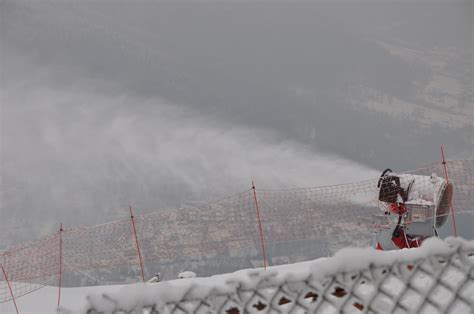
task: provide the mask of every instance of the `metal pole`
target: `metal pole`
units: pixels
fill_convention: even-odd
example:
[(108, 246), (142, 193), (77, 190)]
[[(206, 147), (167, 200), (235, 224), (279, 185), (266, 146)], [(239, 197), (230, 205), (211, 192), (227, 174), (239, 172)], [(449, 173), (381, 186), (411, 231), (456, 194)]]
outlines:
[(257, 197), (255, 185), (253, 181), (252, 182), (252, 187), (255, 204), (257, 218), (258, 222), (260, 237), (261, 241), (263, 258), (264, 262), (264, 269), (265, 271), (267, 266), (266, 253), (266, 248), (264, 235), (260, 216), (259, 205)]
[(2, 269), (3, 274), (7, 283), (11, 296), (16, 310), (16, 313), (18, 314), (19, 312), (16, 301), (14, 296), (13, 291), (11, 286), (6, 272), (3, 266), (4, 265), (0, 265), (0, 266)]
[(142, 281), (144, 282), (145, 281), (144, 276), (144, 272), (142, 259), (140, 249), (135, 226), (134, 217), (132, 211), (131, 205), (129, 205), (130, 215), (132, 223), (135, 239), (138, 255), (140, 264)]
[[(445, 156), (443, 146), (441, 146), (442, 163), (444, 168), (445, 178), (447, 185), (448, 185), (447, 188), (449, 188), (449, 178)], [(452, 199), (451, 197), (450, 204), (452, 216), (452, 221), (454, 234), (455, 238), (457, 236), (456, 223), (454, 213), (454, 208)]]
[(62, 277), (62, 250), (63, 244), (62, 237), (63, 229), (62, 222), (60, 227), (59, 234), (59, 271), (58, 290), (58, 301), (57, 305), (59, 308), (60, 304), (61, 293)]

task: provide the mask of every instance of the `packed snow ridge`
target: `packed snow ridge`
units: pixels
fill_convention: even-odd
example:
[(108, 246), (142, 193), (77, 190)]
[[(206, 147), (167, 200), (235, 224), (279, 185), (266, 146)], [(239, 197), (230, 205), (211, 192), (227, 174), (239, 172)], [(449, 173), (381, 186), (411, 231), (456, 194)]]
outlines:
[[(88, 295), (86, 304), (78, 308), (71, 305), (64, 313), (84, 313), (88, 311), (106, 313), (120, 313), (144, 308), (153, 309), (159, 312), (170, 312), (170, 307), (184, 306), (194, 312), (205, 302), (211, 312), (228, 312), (233, 309), (240, 312), (268, 310), (277, 306), (284, 312), (305, 312), (313, 308), (312, 312), (326, 312), (339, 311), (349, 306), (350, 312), (363, 310), (368, 305), (373, 309), (384, 307), (400, 307), (409, 310), (430, 310), (436, 312), (470, 312), (474, 303), (474, 279), (472, 275), (474, 263), (474, 241), (468, 241), (458, 238), (449, 238), (445, 240), (431, 238), (424, 242), (422, 248), (383, 252), (368, 248), (347, 248), (336, 253), (334, 257), (293, 264), (270, 267), (263, 269), (250, 269), (204, 278), (193, 278), (194, 274), (187, 274), (181, 279), (155, 283), (132, 284), (113, 291), (105, 285), (101, 292)], [(379, 298), (377, 290), (388, 283), (384, 280), (390, 281), (393, 297), (387, 299), (386, 290), (384, 296)], [(443, 280), (442, 284), (445, 288), (452, 286), (453, 292), (448, 295), (436, 295), (435, 287)], [(406, 293), (406, 285), (423, 287)], [(435, 301), (427, 299), (437, 297)], [(242, 308), (251, 304), (251, 308)]]

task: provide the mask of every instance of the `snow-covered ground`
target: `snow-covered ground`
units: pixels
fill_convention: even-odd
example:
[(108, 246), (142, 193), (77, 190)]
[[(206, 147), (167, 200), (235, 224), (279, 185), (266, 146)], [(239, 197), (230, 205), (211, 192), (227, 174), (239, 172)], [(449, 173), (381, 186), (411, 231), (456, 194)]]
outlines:
[[(321, 283), (329, 276), (345, 273), (359, 272), (370, 267), (381, 267), (394, 264), (403, 265), (406, 273), (406, 265), (412, 265), (415, 260), (424, 260), (432, 256), (438, 256), (424, 265), (432, 265), (434, 260), (438, 261), (441, 256), (451, 257), (460, 252), (458, 248), (462, 246), (464, 256), (471, 256), (474, 251), (474, 242), (451, 238), (445, 241), (435, 238), (428, 240), (418, 249), (384, 252), (376, 251), (371, 248), (347, 248), (340, 251), (332, 258), (323, 258), (306, 262), (270, 267), (265, 271), (261, 269), (248, 269), (226, 274), (203, 278), (187, 278), (161, 282), (157, 284), (141, 284), (71, 288), (63, 288), (61, 292), (61, 307), (76, 313), (84, 313), (91, 305), (100, 312), (118, 308), (130, 310), (161, 302), (176, 303), (186, 300), (206, 300), (211, 295), (233, 294), (237, 289), (252, 291), (262, 289), (262, 281), (268, 287), (276, 288), (288, 282), (305, 282), (311, 275), (311, 279)], [(463, 260), (465, 264), (459, 269), (459, 265), (443, 274), (444, 285), (453, 286), (453, 291), (459, 290), (457, 297), (462, 299), (459, 304), (453, 304), (451, 310), (469, 311), (469, 302), (474, 304), (474, 282), (461, 271), (472, 269), (472, 257)], [(405, 290), (405, 280), (410, 280), (410, 284), (421, 285), (420, 291), (400, 296), (400, 302), (410, 307), (418, 307), (417, 302), (422, 302), (430, 290), (430, 282), (435, 283), (440, 279), (433, 280), (438, 267), (430, 271), (428, 266), (425, 270), (414, 276), (414, 280), (396, 271), (390, 280), (392, 288), (398, 285), (401, 291)], [(57, 311), (56, 305), (58, 289), (54, 287), (46, 287), (17, 300), (20, 313), (53, 313)], [(377, 287), (377, 282), (371, 283), (371, 276), (363, 278), (359, 276), (360, 281), (350, 289), (355, 291), (362, 303), (370, 299), (371, 291)], [(0, 304), (0, 313), (15, 313), (13, 302)], [(385, 305), (390, 306), (391, 300), (380, 300)], [(441, 304), (438, 309), (442, 312), (445, 305)], [(347, 284), (346, 289), (350, 286), (356, 282)], [(344, 285), (344, 281), (339, 281), (339, 285)], [(414, 268), (409, 266), (408, 273)], [(439, 265), (445, 265), (445, 261)]]
[[(57, 313), (58, 289), (57, 287), (46, 286), (34, 292), (19, 298), (16, 300), (18, 307), (20, 313)], [(84, 308), (87, 304), (86, 296), (91, 294), (104, 293), (102, 292), (112, 293), (117, 291), (124, 287), (123, 285), (115, 285), (113, 286), (99, 286), (87, 287), (65, 288), (61, 288), (61, 306), (69, 308)], [(0, 313), (16, 313), (14, 305), (12, 301), (4, 303), (0, 303)]]

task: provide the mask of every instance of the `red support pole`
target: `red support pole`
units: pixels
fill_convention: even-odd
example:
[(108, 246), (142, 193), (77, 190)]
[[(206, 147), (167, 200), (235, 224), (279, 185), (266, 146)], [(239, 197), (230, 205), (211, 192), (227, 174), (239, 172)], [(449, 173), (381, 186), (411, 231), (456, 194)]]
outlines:
[(10, 284), (7, 274), (3, 266), (4, 265), (0, 265), (0, 266), (2, 269), (3, 274), (6, 281), (12, 298), (16, 311), (17, 314), (19, 313), (19, 312), (16, 301), (14, 296), (13, 291)]
[(59, 271), (58, 290), (58, 301), (57, 305), (59, 308), (60, 304), (61, 293), (62, 277), (62, 252), (63, 244), (62, 237), (63, 229), (62, 222), (60, 227), (59, 234)]
[[(444, 168), (445, 179), (447, 184), (449, 184), (449, 177), (446, 163), (444, 151), (443, 146), (441, 146), (442, 163)], [(456, 223), (454, 213), (454, 208), (452, 200), (452, 198), (451, 197), (450, 204), (452, 216), (452, 221), (454, 234), (455, 238), (457, 236)]]
[(136, 229), (134, 221), (134, 217), (132, 211), (131, 205), (129, 205), (130, 215), (132, 223), (133, 229), (134, 234), (136, 243), (137, 250), (140, 264), (142, 281), (144, 282), (145, 281), (144, 276), (143, 264), (141, 254), (138, 240), (137, 236)]
[(260, 216), (259, 205), (256, 192), (256, 190), (253, 180), (252, 183), (252, 187), (255, 204), (257, 218), (259, 227), (260, 239), (261, 239), (262, 251), (264, 262), (264, 269), (265, 271), (267, 266), (266, 253), (266, 248), (264, 234), (263, 230)]

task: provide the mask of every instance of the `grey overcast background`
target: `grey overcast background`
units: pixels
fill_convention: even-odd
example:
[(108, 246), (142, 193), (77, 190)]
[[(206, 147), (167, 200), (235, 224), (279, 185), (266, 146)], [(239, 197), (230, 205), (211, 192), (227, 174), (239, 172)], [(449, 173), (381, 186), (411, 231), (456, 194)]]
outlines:
[(91, 225), (126, 216), (129, 202), (141, 213), (222, 197), (249, 188), (252, 179), (262, 188), (297, 187), (347, 182), (376, 177), (382, 169), (406, 170), (439, 160), (440, 144), (444, 145), (450, 159), (473, 158), (473, 1), (245, 1), (98, 1), (0, 0), (1, 22), (1, 145), (0, 248), (53, 232), (61, 221), (67, 226)]

